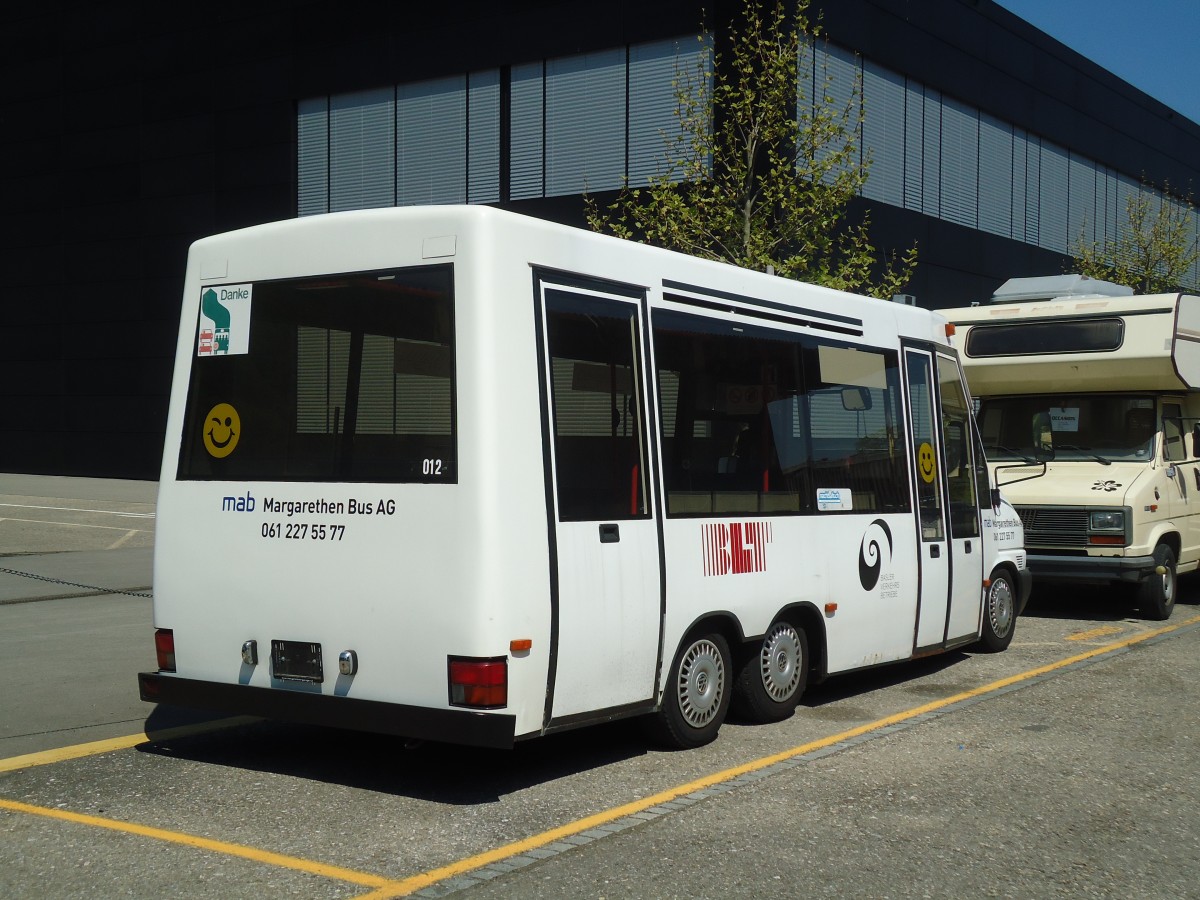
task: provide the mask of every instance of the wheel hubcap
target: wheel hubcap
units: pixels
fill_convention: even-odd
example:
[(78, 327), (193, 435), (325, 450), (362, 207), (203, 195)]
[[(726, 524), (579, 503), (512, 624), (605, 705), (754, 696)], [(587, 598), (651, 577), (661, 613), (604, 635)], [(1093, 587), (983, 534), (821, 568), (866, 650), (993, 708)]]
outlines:
[(764, 689), (768, 696), (775, 702), (782, 702), (790, 698), (798, 686), (801, 675), (801, 652), (799, 635), (793, 626), (787, 623), (778, 623), (765, 638), (760, 655), (760, 672)]
[(1013, 623), (1015, 606), (1011, 586), (1006, 579), (1001, 578), (994, 581), (989, 591), (988, 613), (991, 626), (997, 637), (1003, 637), (1007, 635)]
[(695, 728), (703, 727), (713, 720), (719, 710), (725, 689), (725, 667), (723, 657), (718, 647), (710, 640), (700, 640), (689, 647), (679, 669), (678, 694), (680, 709), (687, 724)]

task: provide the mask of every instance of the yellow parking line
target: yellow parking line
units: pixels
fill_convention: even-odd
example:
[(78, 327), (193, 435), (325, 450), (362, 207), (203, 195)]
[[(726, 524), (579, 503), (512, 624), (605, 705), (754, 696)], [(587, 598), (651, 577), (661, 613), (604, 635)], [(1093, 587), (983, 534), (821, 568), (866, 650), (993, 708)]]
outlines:
[(0, 809), (39, 816), (146, 837), (245, 859), (256, 862), (347, 882), (365, 887), (381, 888), (395, 883), (387, 878), (246, 846), (110, 819), (32, 805), (0, 798)]
[(1120, 626), (1110, 626), (1099, 627), (1086, 631), (1071, 634), (1066, 637), (1066, 641), (1083, 641), (1119, 633), (1123, 630)]
[(196, 735), (258, 721), (256, 717), (238, 716), (157, 731), (152, 736), (143, 733), (79, 744), (7, 758), (0, 760), (0, 773), (39, 766), (131, 748), (143, 744)]
[(396, 881), (384, 888), (362, 895), (356, 900), (388, 900), (409, 895), (437, 883), (521, 854), (690, 794), (765, 768), (975, 697), (979, 697), (1093, 657), (1100, 656), (1200, 621), (1199, 615), (1184, 621), (1147, 632), (967, 691), (886, 717), (864, 725), (743, 764), (629, 803), (589, 816), (550, 830), (423, 873)]

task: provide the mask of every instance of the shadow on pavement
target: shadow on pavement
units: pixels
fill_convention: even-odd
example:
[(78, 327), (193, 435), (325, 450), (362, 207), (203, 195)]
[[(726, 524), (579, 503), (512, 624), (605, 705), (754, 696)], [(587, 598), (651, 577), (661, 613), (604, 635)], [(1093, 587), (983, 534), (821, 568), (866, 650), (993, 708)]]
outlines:
[(599, 725), (518, 744), (510, 751), (411, 741), (393, 736), (258, 720), (198, 734), (171, 737), (169, 729), (221, 718), (159, 705), (147, 721), (146, 731), (152, 742), (138, 746), (140, 752), (213, 765), (278, 774), (451, 805), (473, 805), (498, 801), (504, 795), (643, 755), (651, 749), (635, 720)]
[[(1128, 586), (1052, 584), (1037, 585), (1036, 581), (1031, 596), (1022, 616), (1049, 619), (1084, 619), (1108, 622), (1142, 618), (1137, 606), (1133, 589)], [(1191, 573), (1179, 576), (1178, 585), (1177, 604), (1192, 606), (1200, 604), (1200, 574)]]

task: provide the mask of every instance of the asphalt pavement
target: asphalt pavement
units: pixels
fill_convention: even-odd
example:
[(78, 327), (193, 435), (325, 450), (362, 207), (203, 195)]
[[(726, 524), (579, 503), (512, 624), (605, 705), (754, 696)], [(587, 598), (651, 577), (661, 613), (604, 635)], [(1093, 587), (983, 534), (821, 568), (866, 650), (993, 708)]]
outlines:
[(151, 588), (156, 482), (50, 476), (0, 474), (0, 605), (38, 600), (126, 593), (149, 596)]
[(137, 696), (136, 670), (155, 668), (151, 592), (156, 482), (5, 474), (0, 475), (0, 655), (7, 663), (6, 689), (0, 700), (0, 758), (141, 732), (150, 708)]

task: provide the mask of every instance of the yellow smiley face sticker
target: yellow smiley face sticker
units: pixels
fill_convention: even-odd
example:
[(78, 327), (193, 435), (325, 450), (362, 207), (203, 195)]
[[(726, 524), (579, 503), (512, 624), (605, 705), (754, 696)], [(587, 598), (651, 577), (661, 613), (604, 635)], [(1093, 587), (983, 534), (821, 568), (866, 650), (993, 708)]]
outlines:
[(215, 458), (223, 458), (231, 454), (237, 445), (241, 431), (240, 417), (234, 407), (227, 403), (218, 403), (207, 414), (203, 429), (203, 440), (207, 452)]
[(930, 443), (926, 442), (919, 446), (917, 454), (917, 459), (918, 471), (923, 481), (928, 484), (933, 483), (936, 473), (936, 463), (933, 449)]

